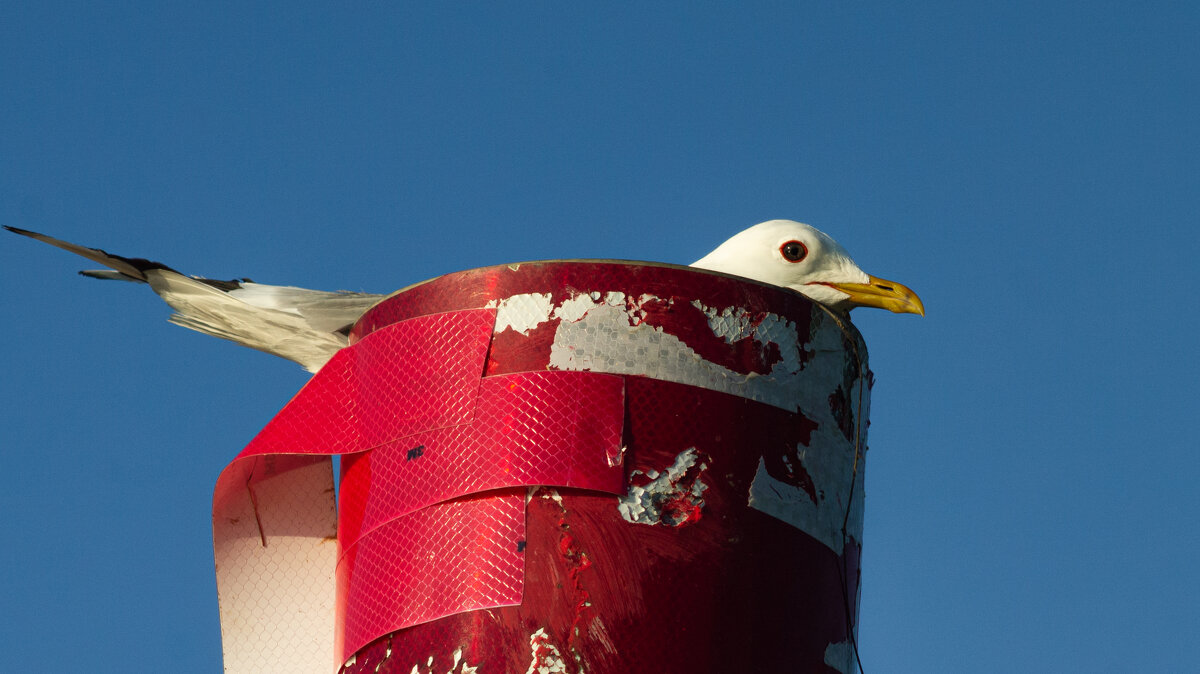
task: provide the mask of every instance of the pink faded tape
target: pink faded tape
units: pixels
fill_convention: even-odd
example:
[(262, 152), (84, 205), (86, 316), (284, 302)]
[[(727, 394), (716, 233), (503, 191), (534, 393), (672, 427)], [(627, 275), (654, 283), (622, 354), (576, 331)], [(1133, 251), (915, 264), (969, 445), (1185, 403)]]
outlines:
[[(495, 310), (481, 309), (422, 316), (386, 326), (339, 352), (220, 474), (214, 495), (214, 544), (227, 671), (324, 671), (332, 660), (341, 663), (363, 645), (394, 630), (462, 611), (521, 602), (525, 487), (539, 485), (571, 486), (620, 493), (623, 479), (619, 458), (624, 403), (621, 377), (583, 372), (532, 372), (481, 378), (495, 322)], [(345, 455), (339, 513), (336, 517), (330, 456)]]

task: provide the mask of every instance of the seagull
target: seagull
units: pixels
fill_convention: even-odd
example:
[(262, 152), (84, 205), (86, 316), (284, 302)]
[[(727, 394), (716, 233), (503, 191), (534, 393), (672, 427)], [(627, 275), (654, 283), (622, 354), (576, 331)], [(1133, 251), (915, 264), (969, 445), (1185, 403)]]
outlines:
[(772, 220), (752, 226), (733, 236), (707, 255), (689, 265), (696, 268), (726, 273), (792, 289), (819, 303), (841, 312), (847, 312), (856, 307), (873, 307), (887, 309), (895, 313), (912, 313), (924, 316), (924, 307), (917, 294), (904, 285), (869, 275), (857, 266), (843, 247), (825, 233), (809, 225), (789, 220)]
[[(7, 230), (71, 252), (107, 267), (102, 270), (86, 270), (79, 273), (92, 278), (145, 283), (175, 310), (169, 322), (291, 360), (314, 374), (347, 343), (350, 329), (365, 312), (388, 295), (343, 291), (324, 291), (256, 283), (246, 278), (225, 281), (187, 275), (149, 259), (124, 257), (11, 226), (3, 226)], [(897, 313), (925, 313), (919, 297), (905, 286), (865, 274), (833, 239), (809, 225), (787, 220), (773, 220), (745, 229), (690, 266), (725, 273), (789, 288), (842, 313), (857, 306), (883, 307)]]

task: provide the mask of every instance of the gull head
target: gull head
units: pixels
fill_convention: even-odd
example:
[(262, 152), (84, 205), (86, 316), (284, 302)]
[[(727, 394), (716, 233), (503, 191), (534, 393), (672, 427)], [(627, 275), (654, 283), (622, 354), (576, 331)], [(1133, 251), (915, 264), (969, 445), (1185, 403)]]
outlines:
[(861, 306), (884, 308), (896, 313), (924, 314), (923, 304), (917, 295), (904, 285), (869, 275), (857, 266), (843, 247), (826, 234), (809, 225), (789, 220), (771, 220), (753, 226), (737, 234), (690, 266), (740, 276), (795, 290), (815, 301), (840, 311), (846, 311)]

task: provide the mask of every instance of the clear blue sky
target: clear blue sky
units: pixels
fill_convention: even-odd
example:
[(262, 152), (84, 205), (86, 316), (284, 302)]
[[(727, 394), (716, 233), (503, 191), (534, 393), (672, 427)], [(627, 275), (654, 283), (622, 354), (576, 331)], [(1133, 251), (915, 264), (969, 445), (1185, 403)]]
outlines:
[[(689, 263), (744, 226), (777, 217), (809, 221), (840, 240), (868, 272), (908, 284), (925, 299), (927, 318), (857, 310), (878, 380), (872, 402), (860, 643), (867, 672), (1065, 672), (1189, 671), (1199, 666), (1200, 466), (1197, 272), (1200, 268), (1200, 10), (1192, 3), (680, 3), (579, 8), (551, 2), (475, 7), (484, 3), (289, 3), (248, 8), (242, 3), (41, 3), (0, 9), (0, 222), (167, 263), (192, 274), (321, 288), (384, 292), (449, 271), (527, 259), (598, 256)], [(221, 660), (209, 525), (211, 488), (221, 469), (307, 379), (299, 366), (166, 324), (167, 308), (145, 288), (76, 277), (87, 261), (5, 232), (0, 237), (4, 319), (0, 417), (3, 439), (0, 668), (112, 671), (218, 672)]]

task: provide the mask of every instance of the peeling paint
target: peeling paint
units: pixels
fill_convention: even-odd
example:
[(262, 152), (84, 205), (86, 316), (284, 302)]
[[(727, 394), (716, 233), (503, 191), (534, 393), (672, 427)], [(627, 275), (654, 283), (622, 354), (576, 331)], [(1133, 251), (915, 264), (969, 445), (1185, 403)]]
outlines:
[(741, 307), (728, 307), (719, 312), (714, 308), (707, 307), (697, 299), (691, 303), (707, 316), (710, 328), (715, 335), (723, 338), (729, 344), (752, 336), (753, 331), (749, 314)]
[[(454, 659), (453, 665), (447, 674), (477, 674), (478, 670), (478, 666), (472, 666), (462, 659), (463, 650), (461, 646), (452, 654)], [(461, 661), (461, 670), (459, 667)]]
[[(588, 312), (599, 303), (600, 293), (593, 292), (589, 294), (581, 294), (563, 301), (553, 311), (553, 317), (570, 322), (576, 322), (584, 318)], [(623, 293), (608, 293), (612, 295), (621, 295), (619, 302), (623, 303)]]
[(795, 324), (774, 313), (751, 314), (740, 308), (715, 309), (697, 301), (687, 303), (703, 316), (712, 335), (731, 345), (750, 338), (758, 345), (751, 350), (771, 357), (756, 370), (740, 372), (706, 358), (684, 340), (652, 323), (655, 312), (670, 311), (675, 301), (644, 293), (634, 299), (621, 292), (581, 292), (555, 304), (550, 293), (519, 294), (487, 303), (497, 309), (495, 333), (511, 330), (525, 336), (542, 324), (554, 320), (560, 321), (551, 346), (549, 366), (554, 369), (642, 375), (733, 394), (795, 411), (796, 374), (803, 369), (806, 358)]
[(540, 628), (530, 636), (531, 662), (525, 674), (564, 674), (568, 671), (566, 663), (557, 647), (552, 643), (544, 628)]
[[(708, 486), (700, 479), (707, 468), (707, 457), (703, 457), (694, 446), (678, 454), (674, 462), (662, 472), (651, 470), (644, 473), (636, 469), (631, 473), (628, 492), (618, 500), (618, 510), (623, 518), (630, 523), (650, 525), (664, 524), (670, 526), (681, 526), (698, 520), (704, 503), (702, 495)], [(635, 484), (644, 480), (649, 480), (642, 484)]]
[[(479, 670), (479, 666), (473, 666), (464, 660), (463, 655), (463, 648), (459, 647), (452, 654), (453, 661), (450, 667), (444, 674), (478, 674)], [(435, 657), (431, 655), (427, 659), (423, 669), (420, 664), (414, 665), (408, 674), (440, 674), (440, 668), (435, 672)], [(386, 657), (380, 664), (387, 661)]]
[(840, 642), (832, 643), (828, 645), (824, 654), (824, 663), (829, 666), (834, 668), (843, 674), (853, 674), (857, 672), (856, 661), (854, 654), (853, 645), (849, 640)]
[[(851, 474), (857, 483), (853, 490), (853, 503), (846, 525), (847, 535), (856, 542), (862, 539), (865, 462), (860, 461), (855, 473), (853, 443), (844, 451), (807, 452), (809, 446), (830, 448), (847, 446), (847, 439), (831, 404), (829, 390), (810, 386), (796, 389), (796, 403), (816, 424), (807, 443), (795, 446), (796, 465), (788, 467), (802, 478), (789, 483), (771, 476), (762, 457), (748, 494), (750, 506), (790, 524), (811, 535), (839, 555), (843, 553), (842, 526), (851, 492)], [(812, 356), (805, 366), (810, 381), (842, 382), (845, 377), (845, 359), (841, 333), (831, 320), (814, 320), (811, 339)], [(857, 400), (860, 390), (870, 384), (860, 376), (848, 388), (853, 400)], [(869, 409), (856, 410), (861, 419), (869, 418)], [(863, 395), (864, 408), (869, 404), (869, 396)]]
[(497, 313), (495, 327), (495, 332), (500, 333), (507, 329), (511, 329), (520, 334), (526, 335), (540, 324), (549, 320), (552, 304), (551, 293), (530, 293), (511, 296), (498, 301), (494, 300), (487, 303), (486, 308), (497, 308)]
[[(558, 327), (551, 349), (549, 365), (552, 369), (575, 370), (641, 375), (733, 394), (793, 411), (800, 383), (794, 375), (802, 369), (803, 355), (794, 324), (780, 317), (768, 315), (754, 327), (747, 317), (732, 315), (729, 323), (711, 318), (710, 327), (717, 337), (733, 340), (743, 324), (754, 340), (768, 340), (778, 348), (779, 358), (765, 375), (757, 372), (740, 373), (706, 359), (681, 339), (646, 321), (646, 306), (667, 301), (652, 295), (643, 295), (632, 301), (617, 302), (624, 297), (611, 292), (601, 301), (596, 301), (582, 314), (584, 294), (571, 299), (570, 316), (579, 316), (574, 322), (564, 322)], [(705, 315), (720, 316), (717, 311), (698, 305)]]
[(794, 322), (776, 314), (770, 313), (753, 314), (740, 307), (728, 307), (719, 312), (714, 308), (708, 307), (697, 300), (691, 303), (708, 318), (709, 325), (714, 334), (731, 344), (747, 338), (752, 338), (761, 345), (779, 345), (782, 361), (778, 367), (784, 372), (799, 372), (803, 366), (798, 340), (797, 326)]

